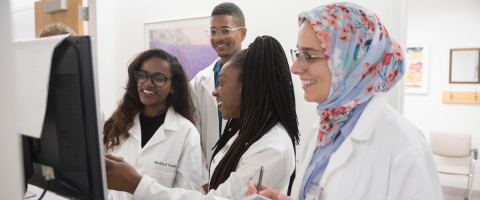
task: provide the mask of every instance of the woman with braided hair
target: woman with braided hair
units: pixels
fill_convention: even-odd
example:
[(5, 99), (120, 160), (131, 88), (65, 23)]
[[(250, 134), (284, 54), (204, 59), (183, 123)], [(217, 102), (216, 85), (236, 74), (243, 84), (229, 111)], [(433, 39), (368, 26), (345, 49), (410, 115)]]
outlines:
[[(289, 197), (266, 184), (261, 186), (260, 195), (279, 200), (331, 200), (344, 199), (371, 200), (442, 199), (441, 188), (433, 156), (422, 132), (387, 103), (386, 93), (403, 77), (404, 69), (402, 50), (399, 44), (394, 40), (378, 17), (370, 10), (352, 3), (334, 3), (303, 12), (298, 17), (300, 28), (297, 41), (298, 50), (291, 50), (293, 62), (291, 72), (299, 76), (302, 82), (305, 100), (316, 103), (319, 120), (314, 124), (306, 138), (305, 148), (299, 151), (299, 156), (303, 157), (303, 162), (297, 169), (297, 176), (292, 187), (292, 193)], [(247, 195), (258, 193), (256, 182), (250, 182)]]
[(248, 188), (246, 185), (249, 180), (258, 180), (260, 167), (264, 166), (263, 182), (287, 194), (294, 178), (295, 160), (295, 146), (299, 141), (299, 137), (292, 80), (286, 56), (282, 47), (277, 40), (269, 36), (256, 37), (254, 42), (246, 49), (237, 54), (222, 67), (219, 76), (219, 85), (212, 94), (217, 100), (223, 118), (229, 120), (221, 137), (216, 144), (210, 166), (210, 181), (209, 192), (205, 195), (196, 191), (179, 188), (167, 188), (148, 176), (141, 176), (128, 165), (120, 161), (115, 165), (126, 175), (121, 181), (135, 199), (243, 199)]

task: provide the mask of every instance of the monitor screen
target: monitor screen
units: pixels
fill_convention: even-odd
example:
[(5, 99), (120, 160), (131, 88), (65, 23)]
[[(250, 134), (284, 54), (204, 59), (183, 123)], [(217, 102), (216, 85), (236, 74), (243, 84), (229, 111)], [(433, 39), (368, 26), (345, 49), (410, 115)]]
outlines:
[[(63, 196), (79, 199), (106, 199), (106, 180), (103, 153), (104, 149), (102, 139), (99, 104), (95, 74), (96, 70), (93, 65), (91, 40), (89, 36), (66, 38), (54, 51), (51, 68), (47, 105), (42, 132), (40, 139), (30, 138), (26, 136), (23, 137), (25, 168), (26, 177), (29, 183), (43, 188), (46, 183), (40, 164), (54, 168), (55, 179), (49, 181), (48, 190)], [(33, 102), (36, 97), (32, 97)]]

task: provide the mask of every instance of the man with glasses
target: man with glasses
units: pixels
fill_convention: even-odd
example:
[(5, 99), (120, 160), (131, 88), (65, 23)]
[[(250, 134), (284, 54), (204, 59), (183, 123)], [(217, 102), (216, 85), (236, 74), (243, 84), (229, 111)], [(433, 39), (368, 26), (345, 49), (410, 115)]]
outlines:
[[(213, 152), (213, 148), (217, 142), (226, 124), (226, 120), (223, 120), (216, 101), (212, 93), (218, 85), (218, 78), (221, 67), (236, 54), (242, 50), (242, 42), (246, 36), (247, 30), (245, 26), (245, 19), (242, 10), (235, 4), (226, 2), (218, 5), (212, 10), (210, 25), (210, 29), (206, 30), (206, 34), (210, 39), (211, 44), (213, 48), (217, 53), (219, 57), (208, 67), (198, 73), (190, 82), (193, 92), (192, 96), (195, 108), (196, 108), (195, 115), (197, 123), (196, 125), (201, 137), (201, 142), (203, 153), (203, 163), (206, 168), (202, 176), (202, 183), (208, 184), (208, 172), (209, 166)], [(208, 185), (204, 185), (205, 192), (208, 190)]]

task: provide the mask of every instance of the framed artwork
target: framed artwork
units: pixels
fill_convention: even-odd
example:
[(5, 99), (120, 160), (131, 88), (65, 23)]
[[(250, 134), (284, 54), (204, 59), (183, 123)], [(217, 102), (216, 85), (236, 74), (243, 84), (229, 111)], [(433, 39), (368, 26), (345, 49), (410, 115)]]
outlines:
[(176, 57), (182, 66), (190, 80), (200, 71), (209, 66), (219, 57), (211, 46), (210, 41), (204, 30), (209, 30), (210, 24), (210, 17), (199, 17), (201, 18), (181, 19), (182, 20), (165, 21), (150, 23), (146, 23), (144, 26), (144, 46), (145, 50), (156, 48), (163, 49)]
[(405, 67), (405, 93), (410, 94), (428, 94), (429, 72), (429, 56), (430, 44), (408, 44), (407, 49)]
[(454, 84), (480, 84), (480, 72), (479, 68), (480, 64), (480, 48), (462, 48), (460, 49), (450, 49), (450, 69), (449, 83)]

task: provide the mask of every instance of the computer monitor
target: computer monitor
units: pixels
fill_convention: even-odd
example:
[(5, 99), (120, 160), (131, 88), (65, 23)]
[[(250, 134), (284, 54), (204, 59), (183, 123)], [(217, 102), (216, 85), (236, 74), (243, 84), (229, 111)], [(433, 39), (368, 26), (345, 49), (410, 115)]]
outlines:
[[(80, 37), (68, 37), (55, 48), (52, 60), (47, 104), (42, 133), (40, 139), (23, 136), (25, 176), (29, 184), (44, 188), (46, 184), (46, 180), (42, 175), (40, 164), (53, 167), (55, 178), (49, 182), (48, 190), (60, 195), (76, 199), (90, 199), (101, 200), (106, 199), (107, 192), (101, 128), (100, 115), (97, 93), (98, 87), (95, 83), (96, 79), (92, 56), (92, 45), (89, 35)], [(31, 101), (35, 101), (35, 97), (32, 97)]]

